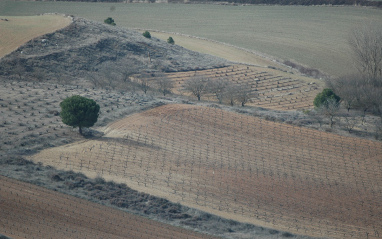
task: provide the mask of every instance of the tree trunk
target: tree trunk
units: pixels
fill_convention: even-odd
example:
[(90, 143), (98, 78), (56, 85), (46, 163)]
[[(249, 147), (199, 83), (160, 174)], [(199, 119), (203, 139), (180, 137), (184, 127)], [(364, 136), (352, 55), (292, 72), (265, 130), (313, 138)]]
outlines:
[(79, 126), (79, 132), (82, 136), (82, 128), (83, 127)]

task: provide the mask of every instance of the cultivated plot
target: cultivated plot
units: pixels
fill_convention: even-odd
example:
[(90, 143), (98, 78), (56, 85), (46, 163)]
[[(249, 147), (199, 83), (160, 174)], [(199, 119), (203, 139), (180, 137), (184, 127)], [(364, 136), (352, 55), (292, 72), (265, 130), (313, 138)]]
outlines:
[(209, 236), (172, 226), (108, 207), (49, 190), (30, 184), (0, 176), (0, 208), (1, 212), (0, 223), (1, 233), (12, 238), (110, 238), (145, 238), (149, 239), (156, 238), (182, 238), (186, 239), (207, 238), (214, 238)]
[[(215, 81), (230, 80), (234, 85), (244, 87), (251, 93), (256, 93), (256, 97), (251, 97), (246, 105), (278, 110), (298, 110), (312, 108), (314, 99), (317, 94), (323, 90), (323, 82), (310, 78), (295, 75), (267, 68), (242, 65), (232, 65), (232, 66), (214, 69), (184, 72), (170, 73), (165, 76), (174, 82), (175, 90), (174, 92), (180, 94), (187, 94), (184, 88), (184, 83), (188, 80), (196, 76), (210, 81)], [(210, 94), (201, 98), (216, 101), (216, 98)], [(154, 77), (151, 81), (159, 81), (158, 77)]]
[(100, 175), (106, 178), (125, 183), (132, 188), (152, 194), (225, 217), (255, 224), (306, 235), (337, 238), (382, 238), (382, 211), (381, 213), (382, 171), (380, 160), (382, 156), (382, 143), (337, 135), (263, 120), (257, 118), (224, 111), (215, 108), (186, 105), (166, 105), (141, 113), (132, 115), (109, 126), (104, 137), (46, 150), (34, 156), (33, 161), (51, 165), (57, 168), (82, 172), (90, 176)]

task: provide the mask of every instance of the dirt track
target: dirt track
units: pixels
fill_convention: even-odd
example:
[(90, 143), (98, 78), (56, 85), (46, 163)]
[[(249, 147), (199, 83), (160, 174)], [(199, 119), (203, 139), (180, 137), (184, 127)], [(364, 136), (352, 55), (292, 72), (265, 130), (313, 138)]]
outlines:
[(0, 209), (1, 213), (0, 222), (1, 233), (14, 239), (21, 238), (128, 238), (213, 238), (201, 234), (157, 222), (138, 216), (63, 194), (25, 183), (0, 176)]
[(83, 172), (90, 176), (101, 175), (106, 178), (125, 183), (132, 188), (166, 198), (172, 201), (201, 209), (224, 217), (305, 235), (340, 238), (380, 238), (382, 215), (381, 192), (382, 172), (379, 161), (382, 157), (382, 143), (352, 138), (266, 121), (213, 108), (185, 105), (167, 105), (139, 114), (132, 115), (107, 127), (105, 137), (47, 150), (35, 156), (32, 160), (49, 164), (62, 169), (70, 169)]

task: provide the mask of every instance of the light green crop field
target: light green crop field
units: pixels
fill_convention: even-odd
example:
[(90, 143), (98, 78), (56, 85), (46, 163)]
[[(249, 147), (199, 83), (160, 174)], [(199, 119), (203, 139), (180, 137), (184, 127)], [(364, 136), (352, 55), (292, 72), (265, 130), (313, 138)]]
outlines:
[(37, 2), (1, 1), (0, 6), (0, 15), (35, 15), (40, 13), (53, 12), (71, 14), (98, 21), (102, 21), (108, 17), (112, 17), (119, 26), (133, 28), (152, 29), (169, 32), (174, 32), (196, 36), (214, 40), (263, 53), (273, 56), (281, 60), (293, 60), (299, 63), (318, 69), (335, 76), (356, 72), (353, 62), (351, 52), (347, 44), (348, 35), (353, 27), (366, 21), (373, 21), (382, 23), (382, 11), (377, 9), (361, 7), (297, 6), (227, 6), (204, 4), (140, 4), (108, 3)]

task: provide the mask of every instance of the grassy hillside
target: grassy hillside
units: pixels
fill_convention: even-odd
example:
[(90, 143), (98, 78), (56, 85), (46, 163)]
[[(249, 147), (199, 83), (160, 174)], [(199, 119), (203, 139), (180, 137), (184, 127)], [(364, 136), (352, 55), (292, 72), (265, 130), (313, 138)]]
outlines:
[[(371, 21), (382, 22), (382, 15), (380, 10), (368, 8), (352, 7), (346, 7), (262, 6), (219, 6), (213, 5), (151, 4), (93, 3), (53, 2), (12, 2), (1, 2), (0, 15), (32, 15), (45, 12), (57, 12), (68, 13), (99, 21), (103, 21), (107, 17), (113, 17), (118, 25), (131, 28), (153, 29), (171, 32), (177, 32), (212, 39), (264, 53), (286, 60), (290, 59), (324, 71), (333, 75), (345, 74), (354, 71), (349, 48), (346, 43), (349, 32), (352, 27), (364, 21)], [(110, 10), (110, 6), (116, 6), (115, 11)]]

